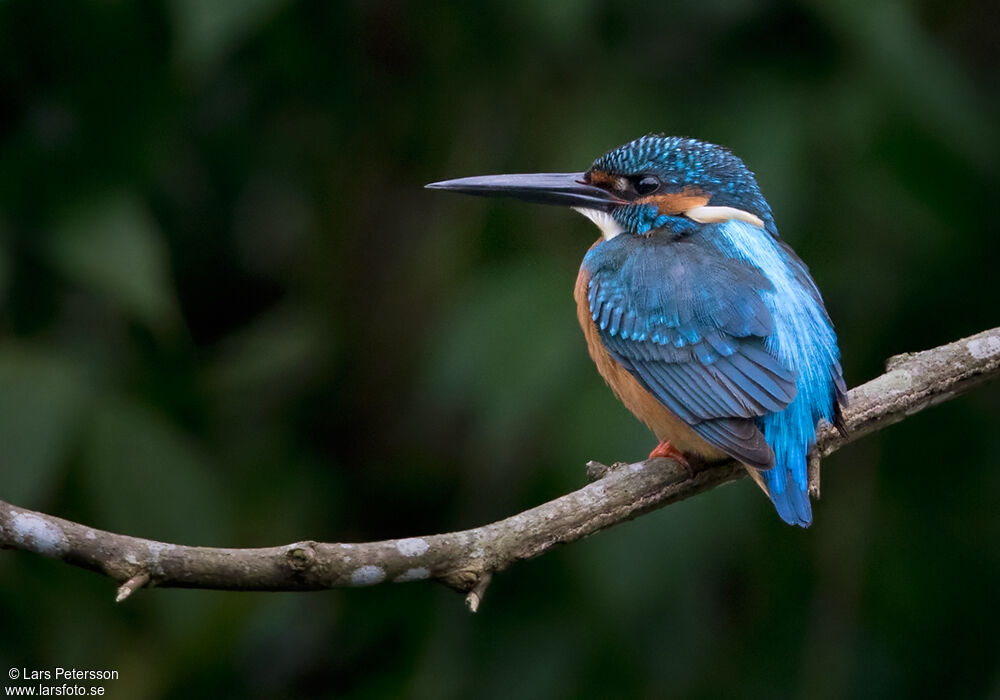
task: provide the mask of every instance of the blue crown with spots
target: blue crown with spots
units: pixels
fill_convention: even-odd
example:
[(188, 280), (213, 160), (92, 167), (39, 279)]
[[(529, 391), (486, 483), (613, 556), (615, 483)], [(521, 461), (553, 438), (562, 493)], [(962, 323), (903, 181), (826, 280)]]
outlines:
[(690, 138), (649, 134), (616, 148), (594, 161), (592, 169), (619, 175), (655, 174), (667, 187), (681, 189), (688, 186), (699, 188), (711, 194), (711, 205), (730, 206), (746, 210), (759, 216), (771, 232), (776, 235), (771, 210), (760, 190), (754, 175), (740, 158), (724, 147)]

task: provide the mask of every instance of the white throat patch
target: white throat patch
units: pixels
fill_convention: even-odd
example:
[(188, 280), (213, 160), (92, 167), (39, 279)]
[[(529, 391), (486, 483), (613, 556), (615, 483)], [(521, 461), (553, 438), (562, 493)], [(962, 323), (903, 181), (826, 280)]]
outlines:
[(606, 240), (609, 240), (624, 232), (624, 229), (620, 223), (612, 217), (610, 213), (601, 210), (579, 207), (573, 207), (573, 209), (588, 218), (600, 229), (602, 237)]

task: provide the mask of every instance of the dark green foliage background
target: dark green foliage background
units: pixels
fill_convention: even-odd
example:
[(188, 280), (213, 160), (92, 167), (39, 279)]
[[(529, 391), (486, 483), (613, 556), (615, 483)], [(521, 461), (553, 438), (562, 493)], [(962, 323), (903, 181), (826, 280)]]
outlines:
[[(756, 171), (783, 233), (811, 266), (838, 327), (850, 385), (877, 375), (888, 355), (937, 345), (998, 324), (996, 199), (1000, 182), (1000, 10), (990, 2), (767, 2), (631, 3), (507, 0), (429, 4), (177, 0), (147, 3), (65, 1), (0, 3), (0, 498), (106, 529), (189, 544), (247, 546), (311, 539), (358, 541), (472, 527), (547, 500), (582, 484), (586, 459), (638, 459), (653, 440), (614, 400), (587, 359), (570, 295), (579, 259), (597, 232), (575, 213), (424, 191), (426, 181), (482, 173), (583, 169), (602, 151), (653, 130), (728, 144)], [(1000, 547), (1000, 393), (994, 385), (924, 413), (830, 458), (812, 529), (785, 527), (750, 482), (727, 486), (516, 567), (496, 580), (478, 616), (445, 588), (422, 583), (310, 594), (253, 594), (160, 590), (114, 605), (112, 581), (24, 553), (0, 553), (0, 667), (118, 669), (122, 680), (105, 684), (111, 697), (565, 698), (996, 697), (1000, 690)]]

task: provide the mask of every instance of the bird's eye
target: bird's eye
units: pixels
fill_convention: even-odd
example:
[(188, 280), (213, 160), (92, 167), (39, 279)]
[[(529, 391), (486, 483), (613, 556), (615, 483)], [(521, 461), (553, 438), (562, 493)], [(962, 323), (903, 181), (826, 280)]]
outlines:
[(660, 180), (654, 176), (647, 175), (637, 180), (634, 185), (634, 188), (637, 194), (641, 196), (646, 196), (652, 194), (658, 190), (661, 185)]

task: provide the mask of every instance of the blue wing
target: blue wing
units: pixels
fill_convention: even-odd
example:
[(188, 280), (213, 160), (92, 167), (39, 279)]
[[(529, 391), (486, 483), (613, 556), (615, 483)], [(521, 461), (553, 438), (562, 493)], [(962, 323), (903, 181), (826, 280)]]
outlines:
[(736, 259), (724, 259), (698, 237), (675, 239), (663, 234), (643, 237), (621, 235), (593, 247), (583, 262), (590, 274), (587, 302), (605, 348), (653, 395), (709, 443), (752, 467), (767, 469), (774, 465), (774, 454), (754, 419), (786, 408), (796, 396), (796, 372), (783, 364), (765, 348), (764, 338), (774, 331), (772, 315), (761, 296), (773, 286), (757, 268)]

